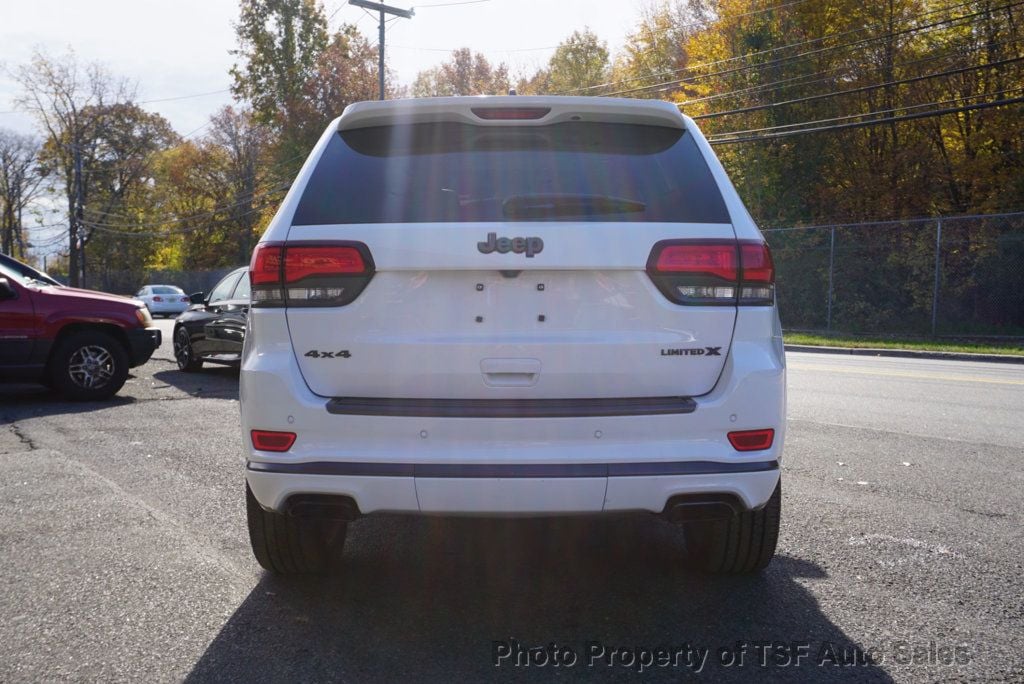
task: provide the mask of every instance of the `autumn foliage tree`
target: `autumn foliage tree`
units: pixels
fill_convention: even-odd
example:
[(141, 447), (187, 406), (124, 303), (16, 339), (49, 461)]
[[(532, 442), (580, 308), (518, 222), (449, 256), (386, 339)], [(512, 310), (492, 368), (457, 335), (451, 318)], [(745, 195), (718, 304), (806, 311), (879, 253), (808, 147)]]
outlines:
[(39, 142), (31, 136), (22, 135), (0, 128), (0, 252), (19, 258), (26, 258), (29, 239), (25, 225), (27, 212), (33, 202), (42, 192), (45, 175), (38, 162)]
[(472, 52), (469, 48), (461, 48), (452, 52), (450, 58), (439, 66), (420, 72), (413, 83), (411, 92), (414, 97), (464, 96), (477, 95), (497, 95), (506, 94), (510, 87), (509, 68), (503, 63), (495, 67), (481, 54)]
[(238, 47), (231, 52), (239, 61), (229, 70), (234, 80), (232, 91), (237, 99), (250, 103), (257, 121), (273, 128), (277, 137), (277, 161), (298, 170), (299, 162), (296, 158), (309, 149), (319, 133), (304, 125), (309, 109), (305, 96), (306, 85), (316, 74), (318, 62), (329, 43), (326, 18), (320, 5), (314, 0), (242, 0), (240, 4), (240, 18), (236, 28)]

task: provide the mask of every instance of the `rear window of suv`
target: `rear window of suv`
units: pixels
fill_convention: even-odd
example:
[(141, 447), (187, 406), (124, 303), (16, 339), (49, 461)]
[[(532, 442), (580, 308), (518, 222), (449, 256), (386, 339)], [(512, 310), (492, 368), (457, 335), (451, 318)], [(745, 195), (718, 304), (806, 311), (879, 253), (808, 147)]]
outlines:
[(488, 127), (448, 122), (375, 127), (341, 131), (330, 140), (307, 185), (292, 222), (297, 225), (392, 223), (522, 221), (617, 221), (729, 223), (729, 216), (717, 185), (692, 136), (682, 129), (628, 124), (570, 122), (541, 126), (504, 126)]

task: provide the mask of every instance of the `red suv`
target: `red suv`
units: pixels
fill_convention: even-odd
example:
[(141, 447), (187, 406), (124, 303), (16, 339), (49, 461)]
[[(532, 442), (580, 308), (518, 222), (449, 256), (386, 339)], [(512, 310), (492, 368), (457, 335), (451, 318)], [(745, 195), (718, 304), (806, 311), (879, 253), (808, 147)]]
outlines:
[(149, 313), (143, 304), (129, 298), (62, 286), (51, 278), (9, 257), (0, 255), (0, 380), (43, 382), (71, 400), (96, 400), (111, 397), (124, 385), (130, 368), (146, 363), (161, 342), (161, 331), (154, 327)]

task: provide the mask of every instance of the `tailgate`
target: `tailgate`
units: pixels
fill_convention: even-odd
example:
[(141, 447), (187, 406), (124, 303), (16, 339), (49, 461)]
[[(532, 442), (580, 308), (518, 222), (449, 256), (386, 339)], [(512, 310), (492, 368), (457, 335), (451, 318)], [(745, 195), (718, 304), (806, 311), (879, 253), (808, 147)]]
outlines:
[[(711, 391), (721, 373), (732, 336), (736, 306), (683, 306), (669, 302), (644, 271), (654, 243), (681, 235), (732, 240), (732, 227), (720, 224), (681, 225), (557, 223), (454, 225), (294, 226), (288, 241), (355, 240), (367, 245), (377, 270), (363, 292), (350, 305), (338, 307), (287, 308), (288, 325), (299, 366), (310, 389), (321, 396), (448, 399), (525, 398), (535, 399), (696, 396)], [(543, 251), (531, 257), (513, 251), (484, 253), (492, 235), (542, 239)]]

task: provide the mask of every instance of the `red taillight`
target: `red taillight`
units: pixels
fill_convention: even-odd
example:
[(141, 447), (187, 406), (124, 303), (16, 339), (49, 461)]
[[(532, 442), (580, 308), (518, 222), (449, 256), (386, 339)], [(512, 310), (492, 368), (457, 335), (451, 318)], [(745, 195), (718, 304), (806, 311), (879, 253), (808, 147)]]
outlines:
[(740, 247), (743, 273), (743, 279), (745, 283), (774, 283), (774, 272), (773, 261), (767, 243), (742, 243)]
[(190, 303), (190, 298), (188, 297), (181, 297), (180, 300), (181, 302), (186, 303)]
[(472, 112), (478, 117), (485, 120), (533, 120), (540, 119), (547, 115), (552, 109), (545, 107), (518, 107), (496, 108), (490, 107), (486, 108), (472, 108)]
[(740, 294), (740, 304), (755, 305), (771, 305), (774, 301), (774, 284), (775, 278), (773, 261), (768, 245), (762, 242), (745, 242), (740, 245), (741, 254), (742, 280)]
[(361, 254), (354, 247), (290, 247), (286, 249), (285, 266), (285, 283), (294, 283), (308, 277), (363, 274), (366, 269)]
[(283, 247), (277, 243), (260, 243), (256, 247), (251, 260), (249, 273), (251, 288), (250, 299), (253, 306), (271, 307), (284, 305), (284, 293), (282, 285), (282, 257)]
[(153, 297), (153, 301), (156, 302), (161, 302), (163, 301), (162, 297), (158, 295), (154, 295)]
[(737, 431), (728, 433), (728, 439), (735, 450), (740, 451), (751, 451), (768, 449), (772, 446), (774, 435), (774, 429), (761, 429), (757, 430)]
[(736, 244), (668, 244), (659, 252), (655, 266), (655, 271), (661, 273), (683, 273), (712, 276), (731, 281), (737, 280), (738, 269)]
[(655, 244), (648, 261), (647, 270), (652, 280), (667, 298), (678, 304), (695, 305), (766, 305), (774, 302), (774, 271), (768, 246), (761, 242), (724, 240), (666, 240)]
[(296, 434), (291, 432), (270, 431), (262, 430), (251, 430), (251, 438), (254, 448), (265, 451), (278, 452), (284, 452), (290, 450), (296, 439)]
[(354, 300), (368, 283), (374, 273), (374, 266), (368, 250), (363, 243), (321, 243), (300, 242), (291, 244), (263, 243), (256, 247), (250, 267), (252, 306), (342, 306)]
[(272, 243), (262, 243), (257, 245), (250, 264), (250, 277), (252, 286), (271, 284), (279, 284), (281, 277), (281, 262), (282, 246)]

